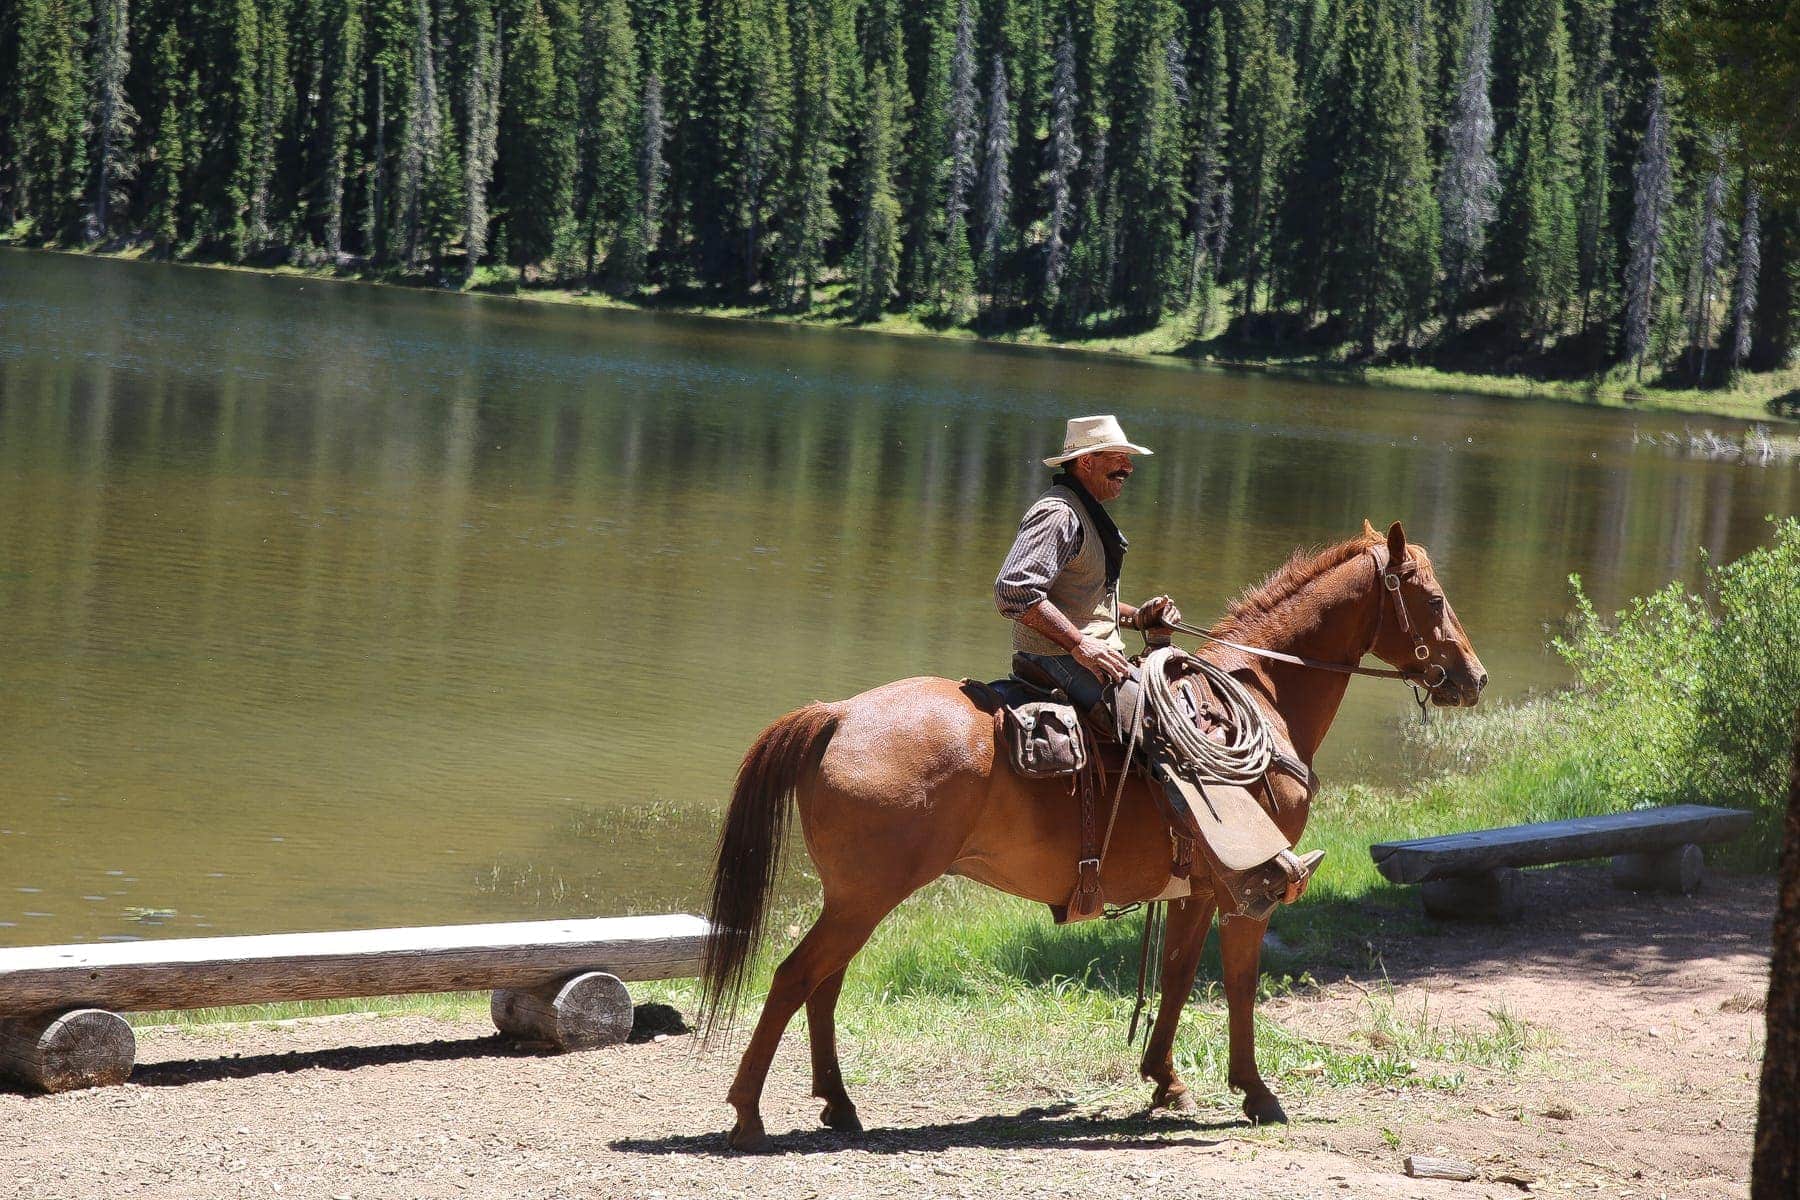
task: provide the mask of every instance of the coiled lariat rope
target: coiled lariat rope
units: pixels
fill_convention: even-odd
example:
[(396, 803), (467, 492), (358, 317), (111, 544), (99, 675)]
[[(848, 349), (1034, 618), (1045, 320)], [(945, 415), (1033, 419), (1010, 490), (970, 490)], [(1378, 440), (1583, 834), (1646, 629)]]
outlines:
[[(1152, 650), (1143, 660), (1140, 675), (1148, 710), (1155, 715), (1160, 737), (1182, 764), (1193, 769), (1202, 781), (1249, 788), (1263, 779), (1274, 757), (1274, 741), (1263, 711), (1242, 683), (1218, 666), (1171, 645)], [(1208, 680), (1225, 712), (1225, 740), (1214, 740), (1203, 733), (1189, 712), (1183, 709), (1168, 670), (1172, 664), (1183, 674), (1196, 671)]]
[[(1136, 706), (1117, 734), (1127, 742), (1126, 768), (1119, 776), (1101, 849), (1102, 863), (1110, 847), (1126, 781), (1142, 735), (1145, 717), (1153, 714), (1163, 743), (1180, 765), (1192, 770), (1202, 782), (1250, 787), (1263, 779), (1274, 757), (1274, 742), (1263, 711), (1240, 682), (1216, 665), (1171, 645), (1151, 650), (1137, 667), (1140, 684)], [(1228, 723), (1226, 741), (1215, 741), (1205, 735), (1191, 715), (1182, 708), (1167, 669), (1172, 659), (1181, 672), (1196, 670), (1213, 684)]]

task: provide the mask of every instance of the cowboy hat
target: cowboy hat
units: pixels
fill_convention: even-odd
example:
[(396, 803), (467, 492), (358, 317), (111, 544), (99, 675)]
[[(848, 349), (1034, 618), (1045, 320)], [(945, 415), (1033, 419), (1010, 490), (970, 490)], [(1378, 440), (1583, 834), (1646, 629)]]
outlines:
[(1054, 467), (1088, 453), (1112, 451), (1151, 456), (1152, 450), (1128, 441), (1116, 417), (1108, 414), (1068, 419), (1063, 449), (1060, 454), (1042, 460), (1045, 466)]

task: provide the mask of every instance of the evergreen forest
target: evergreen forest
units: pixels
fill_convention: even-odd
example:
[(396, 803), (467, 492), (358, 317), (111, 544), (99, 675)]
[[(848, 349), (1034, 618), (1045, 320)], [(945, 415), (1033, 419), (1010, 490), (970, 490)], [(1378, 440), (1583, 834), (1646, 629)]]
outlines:
[(320, 0), (0, 0), (0, 234), (12, 241), (264, 266), (288, 265), (447, 286), (555, 286), (634, 299), (878, 319), (893, 313), (990, 334), (1037, 326), (1063, 338), (1176, 326), (1193, 342), (1310, 348), (1352, 360), (1723, 386), (1739, 372), (1789, 366), (1800, 337), (1800, 200), (1765, 180), (1755, 146), (1666, 66), (1677, 0)]

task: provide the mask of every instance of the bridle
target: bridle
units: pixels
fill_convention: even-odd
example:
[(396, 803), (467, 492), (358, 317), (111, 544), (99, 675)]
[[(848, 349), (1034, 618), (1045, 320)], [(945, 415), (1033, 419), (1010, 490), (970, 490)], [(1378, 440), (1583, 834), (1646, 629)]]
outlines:
[[(1442, 664), (1430, 662), (1431, 648), (1411, 620), (1401, 595), (1401, 580), (1416, 573), (1418, 563), (1409, 555), (1395, 569), (1389, 570), (1389, 552), (1385, 543), (1368, 548), (1368, 554), (1374, 567), (1378, 586), (1391, 600), (1397, 623), (1413, 644), (1413, 656), (1423, 667), (1412, 669), (1377, 668), (1320, 660), (1247, 645), (1216, 636), (1205, 630), (1182, 623), (1175, 623), (1172, 628), (1254, 656), (1298, 666), (1343, 674), (1402, 680), (1413, 688), (1422, 710), (1427, 696), (1448, 683), (1448, 671)], [(1378, 603), (1375, 628), (1360, 658), (1367, 655), (1380, 638), (1388, 605)]]

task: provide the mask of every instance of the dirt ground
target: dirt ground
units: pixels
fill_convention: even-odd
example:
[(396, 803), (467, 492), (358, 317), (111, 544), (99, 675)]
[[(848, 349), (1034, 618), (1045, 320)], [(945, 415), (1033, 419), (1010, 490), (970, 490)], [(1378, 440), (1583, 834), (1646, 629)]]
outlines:
[[(290, 1023), (139, 1031), (139, 1066), (128, 1086), (56, 1096), (0, 1095), (0, 1196), (76, 1200), (137, 1196), (346, 1198), (505, 1197), (974, 1197), (1220, 1196), (1301, 1200), (1318, 1197), (1742, 1197), (1747, 1190), (1773, 893), (1768, 881), (1719, 880), (1696, 899), (1630, 898), (1597, 885), (1594, 871), (1537, 872), (1527, 920), (1507, 930), (1450, 928), (1375, 945), (1402, 1014), (1427, 1005), (1434, 1021), (1482, 1025), (1497, 1008), (1529, 1023), (1540, 1045), (1516, 1071), (1469, 1067), (1460, 1089), (1332, 1088), (1288, 1103), (1292, 1126), (1252, 1130), (1232, 1108), (1204, 1106), (1194, 1117), (1145, 1116), (1148, 1087), (1095, 1100), (989, 1088), (947, 1062), (938, 1076), (855, 1089), (868, 1134), (851, 1138), (820, 1129), (807, 1087), (803, 1027), (797, 1024), (782, 1049), (763, 1109), (775, 1151), (739, 1156), (724, 1147), (731, 1054), (697, 1054), (686, 1036), (558, 1057), (509, 1048), (479, 1019), (350, 1016)], [(1373, 972), (1266, 1006), (1291, 1031), (1334, 1043), (1355, 1037), (1382, 974)], [(1483, 1174), (1467, 1184), (1409, 1179), (1401, 1171), (1408, 1153), (1461, 1158)]]

